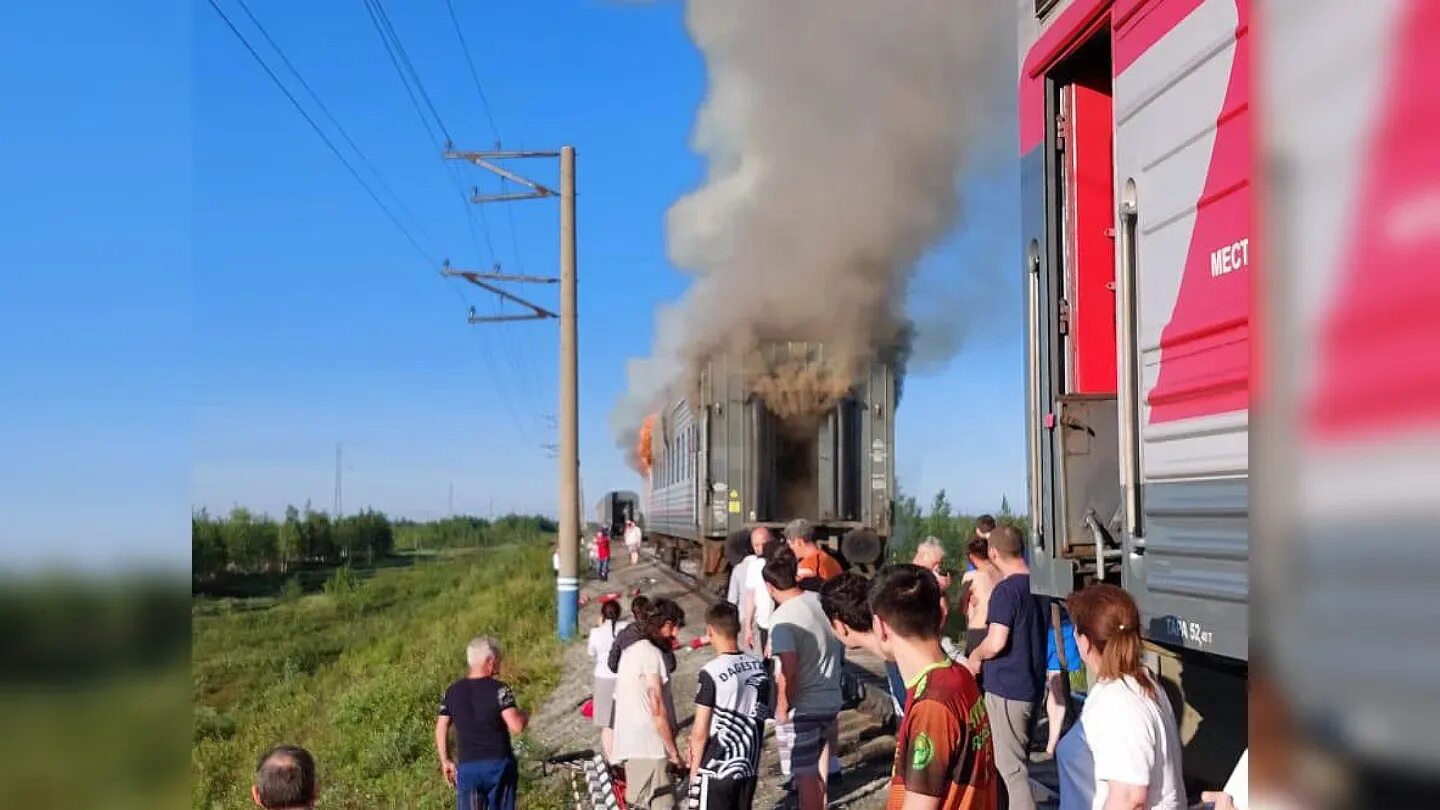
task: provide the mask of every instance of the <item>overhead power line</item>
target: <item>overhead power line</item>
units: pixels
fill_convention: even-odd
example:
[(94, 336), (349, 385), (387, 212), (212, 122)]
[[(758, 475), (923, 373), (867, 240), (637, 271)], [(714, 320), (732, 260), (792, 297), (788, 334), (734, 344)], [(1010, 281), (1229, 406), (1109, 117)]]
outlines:
[(380, 197), (304, 107), (219, 5), (215, 0), (207, 0), (212, 8), (260, 66), (350, 174), (426, 262), (433, 267), (437, 262), (422, 246), (413, 234)]
[(451, 136), (416, 71), (385, 10), (381, 0), (365, 0), (367, 8), (371, 11), (372, 19), (382, 30), (382, 38), (388, 37), (388, 42), (393, 43), (395, 51), (414, 83), (416, 89), (444, 136), (446, 146), (454, 142)]
[(428, 238), (420, 221), (384, 179), (377, 168), (336, 117), (270, 34), (267, 29), (251, 10), (245, 0), (235, 0), (245, 15), (331, 125), (364, 165), (380, 187), (419, 231)]
[[(494, 135), (496, 153), (501, 151), (503, 139), (473, 57), (454, 8), (453, 0), (446, 0), (446, 7), (482, 109)], [(477, 195), (475, 202), (531, 198), (553, 193), (530, 182), (507, 173), (493, 165), (485, 166), (500, 176), (500, 195)], [(533, 363), (514, 361), (515, 348), (509, 323), (500, 330), (507, 350), (506, 356), (520, 381), (522, 389), (532, 400), (536, 399), (536, 386), (531, 374)], [(518, 235), (513, 208), (507, 207), (505, 212), (514, 262), (521, 275), (525, 275), (525, 263), (518, 241)], [(529, 192), (510, 193), (507, 178), (531, 188)], [(494, 246), (490, 241), (487, 222), (487, 239), (493, 258)], [(500, 320), (511, 320), (511, 316), (497, 315)], [(503, 313), (503, 301), (500, 308)]]
[(482, 107), (495, 138), (496, 147), (499, 148), (502, 138), (494, 117), (469, 48), (465, 39), (454, 8), (452, 0), (445, 0), (448, 12), (454, 29), (461, 46), (473, 82), (481, 101)]
[[(444, 149), (449, 149), (451, 144), (450, 132), (434, 104), (394, 27), (379, 0), (364, 0), (364, 6), (407, 96), (431, 143)], [(448, 164), (443, 168), (449, 182), (459, 195), (472, 241), (477, 251), (494, 263), (496, 255), (489, 226), (483, 211), (477, 215), (460, 181), (456, 169)], [(485, 245), (483, 251), (479, 243), (482, 233)]]

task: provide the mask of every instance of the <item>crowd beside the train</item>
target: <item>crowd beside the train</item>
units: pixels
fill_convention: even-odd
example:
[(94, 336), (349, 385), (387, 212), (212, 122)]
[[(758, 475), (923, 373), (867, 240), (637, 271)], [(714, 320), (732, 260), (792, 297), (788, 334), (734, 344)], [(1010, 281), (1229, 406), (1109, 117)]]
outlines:
[[(1157, 677), (1142, 664), (1138, 608), (1128, 593), (1112, 585), (1094, 584), (1069, 596), (1057, 631), (1041, 600), (1031, 595), (1021, 533), (1015, 527), (984, 522), (966, 547), (968, 567), (960, 582), (966, 630), (963, 649), (946, 636), (947, 590), (954, 584), (938, 542), (922, 542), (913, 563), (887, 565), (870, 580), (847, 571), (817, 543), (810, 523), (794, 520), (779, 541), (762, 527), (751, 533), (752, 554), (735, 568), (727, 600), (709, 607), (702, 621), (715, 656), (699, 670), (694, 718), (682, 751), (671, 690), (678, 633), (687, 620), (679, 603), (636, 595), (625, 619), (619, 600), (605, 600), (586, 644), (594, 662), (593, 719), (604, 756), (622, 779), (629, 808), (750, 808), (759, 778), (762, 748), (773, 739), (787, 784), (787, 801), (803, 810), (825, 808), (838, 739), (838, 718), (853, 688), (844, 671), (845, 650), (866, 650), (887, 663), (899, 724), (886, 810), (1035, 808), (1028, 770), (1040, 753), (1031, 716), (1041, 710), (1050, 722), (1043, 749), (1058, 765), (1061, 810), (1180, 810), (1189, 807), (1181, 774), (1181, 743), (1174, 712)], [(493, 638), (477, 637), (466, 646), (467, 672), (448, 689), (439, 704), (434, 743), (442, 775), (456, 791), (459, 810), (515, 808), (519, 773), (510, 739), (529, 723), (506, 683), (498, 679), (501, 649)], [(265, 753), (256, 767), (254, 803), (269, 810), (313, 807), (315, 799), (314, 761), (303, 749), (286, 746)], [(1219, 810), (1244, 806), (1228, 794), (1206, 794)]]

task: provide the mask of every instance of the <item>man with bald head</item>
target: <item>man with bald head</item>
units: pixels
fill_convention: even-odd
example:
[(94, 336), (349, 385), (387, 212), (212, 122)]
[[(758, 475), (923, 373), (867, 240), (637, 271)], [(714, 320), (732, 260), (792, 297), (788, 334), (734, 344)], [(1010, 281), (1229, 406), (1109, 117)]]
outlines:
[(762, 575), (765, 560), (774, 549), (779, 547), (768, 528), (760, 526), (753, 529), (750, 537), (752, 552), (745, 560), (744, 585), (740, 590), (741, 602), (740, 607), (744, 646), (764, 658), (769, 634), (774, 603), (765, 585)]
[(298, 746), (281, 745), (271, 749), (261, 756), (257, 764), (252, 793), (252, 798), (256, 806), (270, 810), (308, 810), (314, 807), (316, 798), (315, 763), (309, 752)]

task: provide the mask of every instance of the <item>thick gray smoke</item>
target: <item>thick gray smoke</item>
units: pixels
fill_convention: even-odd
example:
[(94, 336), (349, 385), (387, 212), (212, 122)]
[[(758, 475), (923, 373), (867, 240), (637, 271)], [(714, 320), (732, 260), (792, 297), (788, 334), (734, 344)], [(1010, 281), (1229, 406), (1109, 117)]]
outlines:
[(720, 352), (749, 353), (768, 338), (826, 342), (826, 368), (813, 370), (828, 385), (845, 390), (876, 353), (903, 347), (909, 333), (903, 302), (907, 283), (921, 253), (953, 224), (957, 215), (956, 179), (972, 144), (986, 127), (998, 79), (1011, 73), (1011, 4), (987, 0), (688, 0), (686, 24), (708, 67), (708, 92), (694, 128), (693, 147), (710, 161), (703, 186), (678, 201), (667, 215), (670, 260), (696, 277), (684, 299), (660, 313), (653, 356), (628, 365), (629, 387), (613, 417), (621, 446), (629, 449), (644, 416), (707, 357)]

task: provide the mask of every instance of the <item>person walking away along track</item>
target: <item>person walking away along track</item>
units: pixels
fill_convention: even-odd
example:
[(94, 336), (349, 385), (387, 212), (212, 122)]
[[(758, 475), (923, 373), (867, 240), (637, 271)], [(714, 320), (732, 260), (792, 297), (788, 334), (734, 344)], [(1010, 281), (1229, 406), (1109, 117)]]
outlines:
[(710, 607), (706, 615), (706, 630), (717, 655), (699, 671), (689, 753), (690, 786), (688, 796), (690, 810), (751, 810), (758, 774), (765, 720), (769, 715), (770, 679), (762, 660), (741, 652), (738, 644), (739, 616), (734, 604), (723, 602)]
[(623, 535), (624, 543), (629, 554), (631, 566), (638, 564), (640, 547), (643, 539), (643, 531), (631, 520), (626, 520)]
[(979, 674), (990, 722), (997, 767), (1006, 785), (1010, 810), (1034, 810), (1035, 805), (1028, 778), (1028, 746), (1032, 708), (1041, 698), (1045, 668), (1047, 619), (1038, 599), (1030, 593), (1029, 570), (1023, 555), (1023, 535), (1012, 525), (1001, 525), (990, 535), (988, 556), (1004, 576), (992, 592), (987, 609), (987, 635), (967, 659), (967, 667)]
[[(523, 731), (528, 721), (527, 715), (518, 707), (510, 686), (496, 678), (501, 658), (500, 646), (494, 638), (480, 636), (473, 639), (466, 647), (468, 674), (448, 687), (440, 706), (435, 728), (435, 744), (445, 778), (457, 791), (457, 810), (469, 810), (478, 804), (489, 810), (513, 810), (516, 806), (518, 771), (510, 737)], [(458, 763), (449, 756), (448, 733), (453, 724), (460, 749)]]

